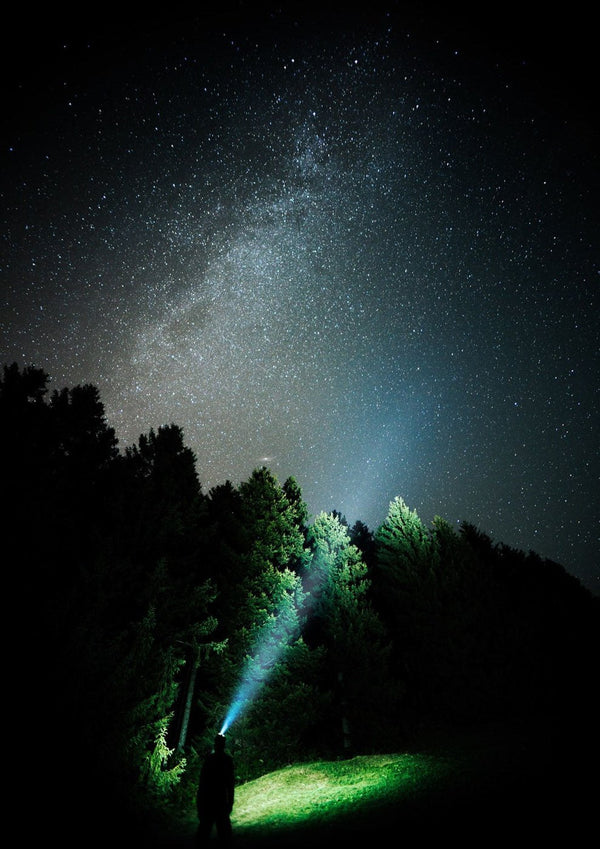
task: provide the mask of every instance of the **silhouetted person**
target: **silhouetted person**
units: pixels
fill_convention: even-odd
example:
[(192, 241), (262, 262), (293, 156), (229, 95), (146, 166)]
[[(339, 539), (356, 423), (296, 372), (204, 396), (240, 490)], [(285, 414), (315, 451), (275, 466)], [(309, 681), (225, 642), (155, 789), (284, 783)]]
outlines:
[(197, 796), (197, 810), (199, 821), (197, 836), (197, 843), (199, 847), (207, 846), (214, 825), (220, 845), (226, 847), (231, 845), (232, 828), (230, 817), (234, 801), (234, 774), (233, 759), (225, 750), (225, 738), (221, 733), (215, 737), (213, 752), (207, 756), (202, 768), (199, 781)]

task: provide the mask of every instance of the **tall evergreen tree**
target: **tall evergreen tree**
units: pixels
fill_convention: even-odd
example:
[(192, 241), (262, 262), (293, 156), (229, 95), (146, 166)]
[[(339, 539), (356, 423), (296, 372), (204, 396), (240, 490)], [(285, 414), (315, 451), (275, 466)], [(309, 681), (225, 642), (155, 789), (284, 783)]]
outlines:
[(259, 572), (264, 564), (268, 562), (276, 569), (283, 569), (293, 567), (300, 562), (305, 554), (304, 524), (307, 512), (295, 480), (290, 478), (282, 487), (269, 469), (263, 467), (254, 471), (248, 480), (240, 485), (239, 489), (242, 502), (242, 520), (249, 539), (246, 575), (252, 572), (254, 565)]
[(50, 410), (46, 401), (48, 376), (43, 370), (30, 367), (21, 370), (17, 363), (4, 365), (0, 386), (0, 464), (2, 471), (2, 485), (0, 489), (0, 520), (6, 550), (10, 552), (15, 567), (12, 579), (18, 579), (32, 589), (38, 576), (31, 571), (40, 569), (41, 558), (46, 556), (48, 537), (52, 525), (50, 483), (54, 453)]
[(254, 750), (252, 741), (262, 721), (261, 706), (273, 696), (274, 689), (287, 679), (286, 714), (281, 706), (278, 717), (278, 736), (261, 742), (271, 762), (282, 763), (298, 733), (295, 724), (306, 708), (307, 690), (305, 682), (287, 677), (286, 670), (301, 660), (306, 669), (306, 651), (301, 638), (300, 614), (304, 592), (295, 566), (307, 556), (302, 523), (306, 514), (297, 486), (289, 482), (286, 490), (265, 467), (254, 471), (250, 478), (239, 486), (240, 502), (239, 515), (244, 537), (242, 549), (237, 553), (237, 579), (224, 589), (227, 596), (227, 629), (228, 649), (221, 668), (231, 699), (235, 698), (240, 686), (247, 703), (244, 707), (244, 720), (237, 721), (236, 732), (245, 748), (246, 755)]
[(422, 523), (415, 510), (411, 510), (399, 495), (390, 503), (387, 516), (384, 522), (378, 529), (375, 535), (377, 546), (377, 558), (379, 570), (387, 577), (388, 583), (398, 589), (415, 585), (421, 585), (429, 579), (434, 565), (435, 546), (431, 534)]
[(189, 566), (187, 559), (193, 546), (194, 534), (199, 532), (206, 507), (196, 469), (196, 456), (184, 443), (183, 431), (175, 423), (141, 435), (137, 444), (127, 448), (121, 460), (123, 485), (119, 503), (118, 517), (123, 537), (129, 539), (130, 550), (143, 558), (151, 557), (155, 562), (162, 557), (168, 557), (174, 567), (176, 561), (186, 557), (186, 570)]
[(374, 564), (375, 556), (375, 547), (374, 534), (362, 520), (357, 520), (349, 531), (350, 540), (360, 550), (363, 560), (367, 566), (369, 573), (371, 573)]
[(410, 510), (401, 497), (396, 497), (390, 504), (386, 520), (377, 530), (375, 536), (374, 601), (392, 638), (395, 675), (407, 691), (402, 712), (407, 728), (430, 711), (433, 699), (426, 670), (430, 648), (435, 641), (436, 618), (439, 612), (439, 601), (436, 575), (438, 554), (435, 538), (422, 523), (415, 510)]
[(370, 580), (359, 549), (351, 543), (347, 525), (335, 514), (321, 512), (309, 528), (308, 537), (312, 558), (304, 570), (303, 579), (307, 594), (307, 638), (309, 643), (326, 648), (326, 683), (337, 696), (338, 722), (340, 749), (344, 751), (364, 750), (381, 744), (385, 731), (385, 718), (390, 697), (386, 690), (387, 674), (387, 656), (382, 625), (369, 599)]
[[(306, 554), (304, 533), (301, 524), (302, 512), (298, 510), (298, 504), (290, 502), (286, 493), (277, 480), (265, 467), (254, 471), (249, 480), (240, 485), (241, 507), (240, 516), (246, 539), (246, 545), (241, 557), (241, 567), (242, 573), (239, 596), (238, 617), (238, 634), (245, 633), (240, 648), (246, 652), (256, 640), (258, 633), (284, 602), (284, 597), (291, 593), (295, 612), (299, 609), (301, 589), (299, 581), (290, 581), (290, 575), (296, 576), (296, 565)], [(295, 630), (299, 632), (299, 623), (295, 623)], [(286, 587), (282, 597), (282, 587)]]

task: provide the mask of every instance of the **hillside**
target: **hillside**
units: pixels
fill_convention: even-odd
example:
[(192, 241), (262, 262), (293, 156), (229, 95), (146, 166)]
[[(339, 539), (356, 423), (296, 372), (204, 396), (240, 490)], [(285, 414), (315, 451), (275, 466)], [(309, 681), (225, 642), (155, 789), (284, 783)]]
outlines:
[[(586, 735), (571, 746), (551, 728), (543, 727), (533, 731), (492, 726), (450, 737), (444, 733), (430, 736), (411, 752), (352, 757), (348, 760), (291, 765), (237, 788), (233, 822), (236, 848), (247, 849), (308, 846), (314, 848), (340, 844), (375, 846), (412, 839), (441, 840), (452, 837), (460, 839), (463, 845), (505, 846), (507, 840), (525, 842), (564, 838), (570, 847), (584, 846), (595, 815), (594, 782), (588, 771), (593, 765), (593, 740)], [(183, 817), (176, 835), (158, 842), (161, 846), (184, 849), (194, 846), (194, 816)]]

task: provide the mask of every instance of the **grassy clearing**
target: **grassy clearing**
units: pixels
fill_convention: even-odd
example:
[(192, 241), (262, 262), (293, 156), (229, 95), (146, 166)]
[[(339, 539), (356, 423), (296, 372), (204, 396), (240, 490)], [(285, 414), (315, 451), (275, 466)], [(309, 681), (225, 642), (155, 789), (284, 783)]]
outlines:
[[(542, 838), (554, 839), (561, 831), (570, 846), (579, 846), (590, 811), (597, 809), (582, 797), (588, 785), (583, 771), (579, 770), (578, 752), (541, 733), (534, 736), (504, 729), (488, 728), (474, 732), (430, 738), (412, 752), (362, 756), (336, 761), (320, 761), (291, 765), (237, 787), (232, 821), (237, 849), (294, 849), (301, 846), (317, 849), (337, 843), (373, 847), (388, 845), (388, 835), (430, 841), (458, 837), (464, 845), (506, 846), (518, 833), (521, 840), (529, 840), (538, 845)], [(161, 845), (191, 849), (197, 820), (191, 811), (183, 815), (177, 835)]]
[(346, 761), (320, 762), (291, 766), (262, 777), (237, 789), (235, 810), (232, 820), (236, 833), (241, 834), (257, 829), (287, 828), (304, 824), (323, 826), (347, 817), (360, 815), (361, 809), (366, 810), (376, 805), (383, 805), (424, 792), (446, 781), (452, 771), (452, 764), (447, 759), (415, 754), (395, 754), (374, 756), (359, 756)]

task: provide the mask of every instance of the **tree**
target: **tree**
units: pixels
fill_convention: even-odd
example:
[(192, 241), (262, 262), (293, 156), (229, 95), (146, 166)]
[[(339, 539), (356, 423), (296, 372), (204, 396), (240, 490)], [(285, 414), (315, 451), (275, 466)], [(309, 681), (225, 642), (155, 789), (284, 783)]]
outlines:
[[(297, 565), (306, 555), (304, 534), (301, 522), (303, 513), (296, 498), (292, 503), (272, 473), (263, 467), (254, 471), (249, 480), (240, 485), (241, 504), (240, 517), (247, 545), (241, 555), (241, 578), (238, 627), (246, 630), (244, 650), (256, 641), (257, 634), (268, 619), (286, 603), (286, 609), (294, 611), (293, 616), (297, 620), (302, 590), (296, 572)], [(294, 629), (298, 632), (301, 624), (295, 620)]]
[(360, 550), (363, 560), (367, 566), (369, 573), (371, 573), (373, 567), (375, 555), (375, 546), (374, 535), (367, 525), (358, 519), (350, 529), (349, 534), (351, 542)]
[(122, 494), (119, 500), (119, 513), (122, 537), (129, 540), (129, 549), (144, 558), (150, 556), (156, 561), (161, 557), (168, 557), (174, 569), (177, 561), (184, 561), (184, 571), (190, 567), (189, 558), (196, 554), (198, 544), (197, 535), (202, 524), (206, 507), (196, 469), (196, 456), (184, 443), (183, 431), (175, 423), (141, 435), (137, 444), (127, 448), (124, 456), (121, 460)]
[(435, 710), (448, 722), (475, 721), (486, 716), (485, 692), (492, 677), (486, 657), (490, 639), (490, 627), (498, 615), (497, 606), (499, 599), (494, 602), (490, 575), (462, 534), (458, 533), (447, 520), (436, 515), (432, 524), (432, 532), (437, 550), (436, 567), (436, 579), (439, 603), (435, 620), (435, 643), (429, 647), (428, 655), (429, 675), (436, 692)]
[(390, 503), (387, 518), (375, 533), (374, 602), (391, 636), (394, 667), (398, 682), (402, 682), (407, 691), (402, 712), (408, 727), (429, 712), (434, 701), (427, 672), (430, 659), (430, 647), (435, 644), (436, 618), (440, 609), (436, 574), (438, 554), (435, 537), (425, 528), (415, 510), (410, 510), (401, 497), (397, 497)]
[(300, 491), (293, 478), (288, 479), (282, 488), (275, 477), (266, 467), (254, 471), (248, 481), (241, 484), (239, 489), (242, 502), (241, 518), (249, 540), (247, 564), (251, 572), (254, 567), (259, 571), (267, 561), (277, 569), (293, 568), (302, 561), (305, 554), (305, 541), (303, 525), (307, 515), (306, 507), (302, 501)]
[(117, 441), (114, 429), (107, 424), (103, 405), (97, 388), (89, 383), (69, 389), (55, 390), (50, 398), (50, 407), (55, 431), (57, 452), (68, 466), (71, 476), (75, 478), (80, 477), (90, 483), (91, 474), (93, 483), (99, 471), (106, 468), (117, 456)]
[[(256, 641), (257, 633), (282, 600), (280, 593), (281, 585), (289, 581), (289, 575), (297, 576), (297, 566), (306, 557), (305, 538), (302, 524), (303, 510), (294, 490), (294, 501), (290, 502), (284, 488), (280, 486), (274, 475), (264, 467), (254, 471), (249, 480), (240, 485), (240, 519), (245, 537), (245, 548), (240, 554), (240, 579), (237, 594), (238, 598), (236, 618), (238, 634), (243, 638), (235, 642), (244, 653)], [(294, 587), (288, 586), (288, 592), (293, 592), (296, 611), (300, 608), (301, 587), (298, 580)]]
[(69, 580), (69, 564), (75, 569), (97, 549), (110, 531), (110, 499), (112, 494), (111, 477), (113, 464), (118, 454), (118, 442), (113, 428), (108, 425), (98, 390), (95, 386), (88, 384), (53, 391), (49, 404), (53, 450), (49, 482), (53, 515), (52, 522), (54, 533), (52, 541), (56, 540), (58, 548), (56, 554), (64, 580)]
[[(221, 623), (228, 640), (227, 652), (220, 660), (220, 677), (226, 686), (227, 701), (237, 699), (244, 711), (244, 719), (236, 720), (236, 736), (247, 756), (254, 751), (252, 741), (263, 718), (253, 707), (272, 697), (273, 690), (286, 678), (286, 668), (302, 659), (306, 669), (305, 648), (301, 640), (303, 589), (296, 567), (307, 555), (302, 522), (306, 515), (299, 489), (291, 480), (283, 488), (272, 473), (263, 467), (254, 471), (250, 478), (239, 486), (239, 521), (242, 532), (241, 544), (229, 564), (230, 574), (218, 609), (225, 614)], [(263, 758), (281, 764), (290, 756), (296, 734), (289, 711), (296, 722), (306, 706), (308, 688), (302, 681), (294, 681), (287, 691), (285, 714), (283, 704), (278, 715), (279, 735), (271, 740), (262, 740)]]
[(358, 548), (351, 543), (347, 525), (335, 514), (321, 512), (309, 528), (307, 537), (312, 556), (303, 573), (303, 583), (308, 596), (306, 604), (308, 621), (306, 633), (309, 644), (326, 648), (326, 683), (337, 696), (341, 748), (347, 752), (356, 747), (362, 751), (381, 742), (388, 699), (385, 690), (387, 656), (382, 625), (370, 602), (368, 573)]
[(385, 574), (389, 583), (397, 589), (403, 586), (408, 587), (413, 583), (421, 584), (428, 579), (432, 571), (435, 548), (431, 534), (422, 523), (415, 510), (410, 510), (401, 497), (396, 497), (390, 504), (385, 522), (379, 527), (375, 535), (379, 571)]
[[(9, 519), (15, 572), (22, 584), (19, 592), (28, 640), (22, 639), (13, 681), (24, 734), (19, 739), (23, 754), (31, 740), (46, 751), (51, 738), (61, 750), (52, 763), (53, 780), (62, 795), (68, 780), (70, 805), (95, 808), (94, 790), (101, 794), (102, 804), (113, 804), (115, 786), (133, 788), (143, 779), (149, 792), (160, 792), (182, 775), (179, 765), (163, 760), (168, 751), (167, 733), (173, 718), (186, 658), (182, 646), (189, 644), (213, 648), (212, 588), (181, 568), (198, 542), (195, 505), (199, 488), (190, 465), (191, 453), (183, 446), (180, 431), (168, 428), (142, 442), (141, 450), (121, 458), (113, 429), (107, 425), (98, 391), (91, 384), (54, 392), (47, 401), (47, 377), (41, 370), (6, 367), (0, 387), (0, 421), (7, 501), (13, 505)], [(85, 771), (79, 795), (69, 774), (74, 764)], [(46, 780), (43, 795), (50, 809), (55, 799)], [(130, 529), (143, 527), (147, 533), (142, 543)], [(33, 761), (21, 755), (30, 768)]]
[(294, 517), (294, 522), (298, 528), (305, 529), (308, 522), (308, 510), (306, 504), (303, 500), (302, 496), (301, 489), (294, 477), (289, 477), (284, 482), (283, 487), (283, 491), (292, 509)]
[(50, 410), (46, 402), (48, 375), (41, 369), (27, 367), (21, 371), (17, 364), (3, 366), (3, 375), (0, 381), (0, 460), (2, 471), (2, 486), (0, 490), (0, 514), (2, 518), (5, 546), (15, 564), (15, 577), (20, 571), (20, 579), (32, 584), (34, 580), (30, 570), (39, 567), (41, 557), (46, 556), (47, 528), (52, 524), (50, 486), (51, 466), (54, 455)]
[[(46, 586), (57, 580), (64, 581), (70, 570), (98, 536), (106, 500), (108, 471), (117, 454), (117, 441), (113, 429), (108, 426), (97, 388), (90, 385), (54, 391), (48, 403), (46, 399), (48, 377), (42, 370), (29, 367), (22, 371), (14, 364), (4, 368), (4, 378), (0, 385), (0, 442), (2, 454), (4, 510), (7, 527), (16, 535), (27, 535), (27, 543), (14, 546), (21, 556), (26, 557), (37, 571), (37, 579), (42, 581), (42, 569)], [(34, 526), (44, 516), (44, 526)]]
[(161, 561), (147, 574), (143, 585), (132, 588), (142, 594), (143, 602), (129, 598), (127, 619), (115, 616), (113, 600), (127, 588), (122, 584), (100, 587), (99, 582), (108, 572), (98, 569), (85, 597), (79, 596), (86, 604), (73, 635), (74, 639), (67, 669), (70, 676), (76, 678), (77, 684), (61, 688), (61, 697), (66, 699), (63, 716), (71, 716), (71, 729), (78, 732), (77, 749), (86, 753), (89, 763), (133, 806), (138, 803), (136, 787), (151, 797), (165, 796), (183, 776), (186, 762), (184, 747), (175, 751), (182, 727), (178, 723), (178, 706), (187, 696), (182, 691), (186, 668), (223, 649), (213, 638), (216, 622), (209, 611), (214, 595), (209, 583), (190, 588), (183, 599), (173, 599), (182, 588), (172, 581), (166, 561)]

